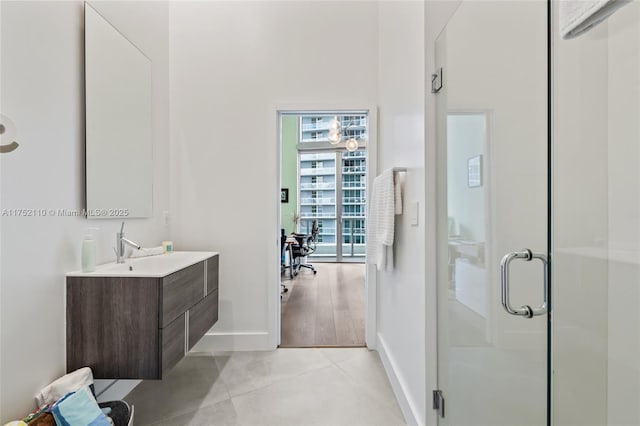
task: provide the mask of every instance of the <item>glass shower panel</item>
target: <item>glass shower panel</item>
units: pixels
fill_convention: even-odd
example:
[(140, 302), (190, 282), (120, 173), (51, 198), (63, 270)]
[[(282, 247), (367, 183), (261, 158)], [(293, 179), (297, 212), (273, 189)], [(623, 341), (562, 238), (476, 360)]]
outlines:
[[(505, 254), (526, 248), (546, 256), (548, 243), (548, 180), (547, 17), (547, 3), (532, 1), (463, 1), (436, 42), (436, 65), (443, 68), (443, 89), (436, 95), (438, 122), (438, 246), (438, 383), (444, 397), (446, 409), (438, 424), (462, 426), (543, 425), (547, 423), (547, 314), (528, 318), (508, 314), (501, 305), (500, 263)], [(540, 262), (513, 261), (510, 272), (511, 304), (537, 306), (542, 303), (544, 286), (543, 269)]]
[(575, 39), (564, 40), (554, 35), (554, 83), (553, 252), (553, 398), (552, 403), (553, 425), (640, 425), (640, 95), (640, 2), (634, 1), (619, 9), (607, 21)]

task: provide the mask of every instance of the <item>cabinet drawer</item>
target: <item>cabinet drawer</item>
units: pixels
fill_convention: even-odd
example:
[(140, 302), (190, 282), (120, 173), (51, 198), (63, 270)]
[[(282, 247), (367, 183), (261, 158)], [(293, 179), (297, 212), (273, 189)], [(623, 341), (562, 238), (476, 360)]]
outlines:
[(190, 350), (218, 320), (218, 291), (216, 290), (205, 298), (192, 308), (189, 311), (189, 320), (188, 349)]
[(159, 297), (157, 279), (150, 278), (93, 277), (89, 278), (68, 277), (67, 282), (67, 372), (86, 366), (92, 367), (94, 378), (99, 379), (119, 378), (124, 379), (156, 379), (159, 371), (158, 358), (158, 345), (160, 341), (158, 321), (158, 307)]
[(207, 295), (218, 289), (219, 265), (219, 256), (215, 256), (208, 259), (207, 262)]
[(182, 314), (160, 331), (162, 342), (162, 350), (161, 354), (162, 372), (164, 372), (176, 365), (185, 355), (185, 314)]
[(163, 328), (203, 298), (204, 292), (204, 261), (196, 264), (165, 277), (162, 281), (162, 289), (163, 299), (161, 323)]

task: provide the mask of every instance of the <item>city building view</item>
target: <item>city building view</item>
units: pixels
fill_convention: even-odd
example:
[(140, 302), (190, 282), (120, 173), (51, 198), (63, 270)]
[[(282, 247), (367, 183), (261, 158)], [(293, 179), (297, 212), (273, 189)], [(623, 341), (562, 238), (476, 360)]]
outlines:
[[(324, 148), (304, 150), (299, 151), (299, 209), (300, 215), (299, 232), (310, 233), (313, 220), (317, 220), (319, 231), (317, 249), (313, 257), (339, 260), (364, 260), (365, 250), (366, 175), (366, 151), (363, 147), (351, 152), (328, 144)], [(311, 142), (329, 142), (330, 120), (337, 119), (341, 125), (342, 140), (353, 139), (362, 143), (366, 137), (367, 115), (362, 115), (304, 115), (300, 117), (299, 136), (300, 145)]]

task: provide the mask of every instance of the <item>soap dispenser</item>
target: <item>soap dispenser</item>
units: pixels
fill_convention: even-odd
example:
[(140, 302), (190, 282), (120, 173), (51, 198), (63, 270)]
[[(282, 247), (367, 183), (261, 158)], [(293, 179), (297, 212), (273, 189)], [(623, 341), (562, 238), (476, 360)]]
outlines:
[(88, 228), (87, 232), (84, 237), (82, 245), (82, 272), (94, 272), (96, 265), (96, 242), (91, 230), (96, 230), (99, 228)]

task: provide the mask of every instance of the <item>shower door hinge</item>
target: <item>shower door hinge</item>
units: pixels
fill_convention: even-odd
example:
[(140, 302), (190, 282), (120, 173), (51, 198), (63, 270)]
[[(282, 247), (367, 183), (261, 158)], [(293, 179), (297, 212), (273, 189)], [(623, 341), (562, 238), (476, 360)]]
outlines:
[(443, 418), (445, 417), (445, 400), (444, 398), (441, 390), (433, 390), (433, 404), (432, 408), (437, 411), (440, 417)]
[(437, 93), (442, 89), (443, 83), (443, 67), (439, 67), (436, 72), (431, 75), (431, 92), (433, 93)]

